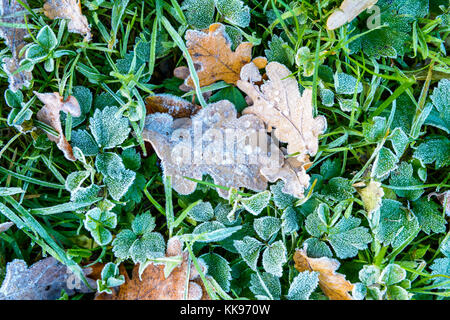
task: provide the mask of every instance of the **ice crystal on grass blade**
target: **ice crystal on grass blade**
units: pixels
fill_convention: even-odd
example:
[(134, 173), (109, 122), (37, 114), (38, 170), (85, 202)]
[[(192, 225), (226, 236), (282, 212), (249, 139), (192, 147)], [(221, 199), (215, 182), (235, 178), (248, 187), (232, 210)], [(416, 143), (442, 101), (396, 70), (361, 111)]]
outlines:
[(319, 272), (314, 272), (305, 271), (298, 274), (293, 280), (290, 286), (289, 291), (287, 297), (290, 300), (308, 300), (312, 292), (317, 288), (319, 281)]
[(91, 234), (94, 239), (98, 244), (102, 246), (106, 245), (112, 241), (112, 235), (108, 228), (111, 229), (115, 228), (117, 224), (117, 215), (112, 212), (105, 212), (97, 208), (95, 208), (90, 210), (86, 213), (86, 217), (84, 223), (85, 227)]
[(118, 116), (117, 114), (119, 110), (117, 107), (106, 107), (102, 110), (96, 110), (93, 117), (90, 120), (90, 129), (99, 147), (106, 149), (113, 148), (123, 143), (128, 136), (130, 131), (128, 119), (122, 116)]

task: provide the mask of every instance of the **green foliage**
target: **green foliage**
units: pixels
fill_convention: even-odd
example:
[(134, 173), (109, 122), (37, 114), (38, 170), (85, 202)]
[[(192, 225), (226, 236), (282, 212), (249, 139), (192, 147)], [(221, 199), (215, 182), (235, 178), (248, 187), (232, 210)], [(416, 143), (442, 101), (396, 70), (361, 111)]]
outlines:
[(264, 272), (260, 275), (253, 273), (251, 276), (250, 285), (250, 289), (255, 296), (259, 300), (279, 300), (281, 297), (281, 284), (279, 278), (269, 273)]
[(90, 120), (90, 129), (99, 147), (105, 149), (113, 148), (123, 143), (128, 136), (130, 131), (128, 119), (122, 116), (118, 116), (119, 109), (116, 107), (106, 107), (102, 110), (96, 110), (93, 116)]
[(107, 211), (103, 211), (98, 208), (95, 208), (90, 210), (86, 213), (86, 217), (84, 221), (84, 225), (86, 229), (90, 232), (92, 236), (97, 243), (102, 246), (106, 245), (110, 243), (112, 239), (112, 233), (107, 229), (112, 229), (116, 227), (117, 223), (117, 216), (115, 213)]
[(300, 273), (295, 277), (290, 286), (287, 298), (290, 300), (309, 300), (311, 293), (315, 290), (318, 285), (319, 280), (318, 276), (319, 272), (313, 272), (305, 271)]
[(124, 275), (120, 275), (118, 266), (116, 264), (109, 262), (103, 268), (101, 275), (101, 279), (97, 280), (97, 289), (99, 293), (103, 293), (112, 294), (111, 288), (119, 286), (125, 283), (125, 279)]
[(435, 163), (436, 170), (437, 169), (450, 165), (450, 140), (445, 137), (437, 137), (426, 141), (418, 146), (414, 153), (414, 157), (420, 161), (424, 165)]
[(226, 260), (221, 256), (217, 254), (213, 253), (208, 253), (198, 257), (203, 261), (207, 267), (207, 274), (213, 277), (222, 288), (225, 292), (230, 290), (230, 280), (232, 280), (231, 272), (231, 268), (227, 260)]

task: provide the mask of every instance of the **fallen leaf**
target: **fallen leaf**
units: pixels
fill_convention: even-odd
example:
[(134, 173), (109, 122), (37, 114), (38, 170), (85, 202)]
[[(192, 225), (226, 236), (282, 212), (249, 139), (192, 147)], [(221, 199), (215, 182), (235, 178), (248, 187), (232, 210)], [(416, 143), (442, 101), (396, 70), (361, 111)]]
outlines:
[[(237, 113), (233, 104), (225, 99), (202, 109), (193, 117), (176, 119), (167, 114), (159, 113), (147, 116), (146, 123), (143, 133), (143, 138), (151, 143), (158, 156), (162, 161), (165, 176), (171, 176), (173, 189), (181, 194), (189, 194), (195, 191), (197, 183), (184, 177), (198, 180), (202, 179), (203, 174), (209, 174), (217, 185), (232, 188), (244, 187), (256, 191), (266, 190), (268, 180), (272, 182), (282, 178), (285, 182), (283, 192), (291, 194), (299, 198), (303, 197), (304, 188), (308, 186), (309, 178), (304, 169), (293, 159), (285, 161), (282, 151), (273, 144), (266, 132), (263, 122), (253, 115), (247, 115), (237, 118)], [(217, 188), (219, 195), (226, 199), (229, 193), (222, 188)]]
[(339, 9), (338, 9), (330, 15), (327, 21), (327, 29), (332, 30), (336, 29), (349, 22), (350, 22), (365, 10), (371, 7), (376, 4), (378, 0), (344, 0), (341, 5)]
[(352, 296), (348, 292), (353, 290), (354, 285), (345, 279), (344, 275), (334, 272), (339, 268), (340, 264), (337, 260), (325, 257), (319, 258), (309, 258), (306, 253), (306, 248), (302, 249), (297, 249), (294, 255), (295, 268), (300, 272), (307, 271), (314, 271), (319, 272), (319, 285), (325, 295), (331, 300), (353, 300)]
[(146, 104), (147, 114), (158, 113), (166, 113), (170, 115), (175, 118), (190, 117), (199, 111), (201, 107), (183, 99), (177, 96), (168, 94), (158, 94), (156, 95), (147, 97), (145, 101)]
[[(3, 71), (7, 74), (9, 83), (9, 88), (14, 92), (24, 87), (28, 87), (32, 79), (32, 75), (31, 72), (23, 71), (15, 73), (18, 69), (22, 60), (20, 56), (20, 51), (26, 44), (25, 39), (28, 35), (27, 29), (23, 28), (15, 28), (3, 25), (0, 28), (0, 37), (4, 39), (5, 43), (10, 49), (12, 56), (3, 58)], [(3, 23), (18, 24), (25, 24), (24, 15), (20, 13), (24, 11), (24, 7), (15, 0), (0, 0), (0, 15)], [(27, 4), (27, 0), (23, 0), (23, 4)]]
[(241, 69), (241, 80), (238, 81), (237, 86), (249, 96), (254, 104), (244, 109), (243, 114), (254, 114), (266, 123), (269, 131), (275, 126), (274, 134), (280, 141), (288, 144), (287, 149), (287, 154), (296, 154), (299, 165), (309, 163), (309, 156), (314, 156), (318, 150), (318, 136), (326, 130), (327, 123), (324, 116), (313, 117), (312, 96), (312, 89), (305, 89), (302, 96), (300, 93), (297, 82), (295, 78), (289, 77), (291, 73), (285, 66), (277, 62), (271, 62), (266, 67), (266, 72), (269, 80), (258, 86), (257, 82), (261, 81), (261, 76), (257, 67), (252, 63), (248, 64)]
[(367, 186), (361, 189), (356, 189), (360, 195), (363, 202), (364, 207), (367, 212), (369, 219), (375, 211), (380, 208), (384, 194), (383, 188), (381, 187), (381, 183), (371, 180)]
[(182, 250), (182, 243), (178, 238), (174, 237), (169, 240), (166, 253), (166, 257), (182, 256), (182, 262), (172, 270), (167, 278), (165, 276), (165, 265), (161, 264), (156, 265), (152, 263), (147, 266), (140, 277), (139, 272), (139, 264), (135, 265), (131, 279), (122, 265), (119, 272), (125, 276), (125, 283), (117, 288), (113, 288), (113, 294), (109, 294), (103, 293), (96, 296), (95, 300), (183, 300), (187, 282), (188, 286), (187, 300), (204, 300), (209, 298), (202, 285), (202, 281), (195, 267), (191, 262), (189, 266), (189, 253)]
[(429, 194), (428, 196), (428, 200), (429, 200), (431, 196), (436, 196), (443, 206), (445, 205), (445, 212), (447, 216), (450, 216), (450, 191), (445, 191), (447, 192), (440, 193), (436, 193), (434, 192)]
[(80, 0), (47, 0), (43, 7), (44, 13), (48, 18), (53, 20), (57, 18), (62, 19), (69, 19), (68, 28), (69, 32), (77, 33), (85, 36), (84, 39), (86, 41), (90, 41), (92, 37), (91, 32), (86, 16), (83, 15), (81, 11), (81, 4)]
[(0, 226), (0, 233), (4, 232), (10, 229), (14, 224), (13, 222), (4, 222), (6, 223), (1, 223)]
[(59, 149), (63, 152), (65, 157), (69, 160), (75, 161), (76, 159), (72, 151), (72, 147), (64, 136), (60, 118), (60, 111), (71, 114), (74, 117), (79, 117), (81, 114), (81, 109), (77, 99), (73, 96), (69, 96), (65, 102), (58, 92), (50, 93), (40, 93), (33, 91), (40, 101), (44, 103), (44, 107), (37, 112), (37, 119), (49, 125), (59, 133), (59, 138), (47, 133), (49, 140), (56, 142)]
[[(77, 293), (86, 293), (94, 291), (89, 288), (79, 279), (63, 264), (59, 262), (53, 257), (49, 257), (38, 261), (28, 268), (24, 260), (14, 260), (7, 265), (6, 276), (0, 289), (0, 300), (54, 300), (59, 298), (63, 289), (69, 296)], [(94, 280), (87, 278), (89, 284), (92, 288), (96, 288), (96, 284)], [(89, 275), (90, 272), (89, 268), (84, 270), (85, 275)]]
[[(252, 60), (251, 56), (252, 44), (249, 42), (244, 42), (239, 45), (234, 52), (231, 49), (231, 42), (225, 30), (225, 26), (219, 23), (213, 23), (207, 32), (192, 30), (188, 30), (185, 36), (187, 48), (195, 66), (201, 87), (209, 85), (217, 81), (222, 80), (231, 84), (236, 84), (240, 77), (240, 72), (241, 68)], [(187, 67), (179, 67), (174, 70), (175, 76), (185, 80), (184, 86), (186, 89), (195, 87)], [(256, 60), (257, 66), (265, 66), (267, 59), (260, 57)]]

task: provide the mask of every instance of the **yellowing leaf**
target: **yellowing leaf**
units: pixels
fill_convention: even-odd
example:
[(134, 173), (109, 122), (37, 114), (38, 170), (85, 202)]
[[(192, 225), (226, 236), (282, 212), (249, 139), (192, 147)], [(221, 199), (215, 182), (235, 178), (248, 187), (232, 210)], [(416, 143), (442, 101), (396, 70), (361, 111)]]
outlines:
[(288, 144), (287, 149), (287, 154), (296, 154), (296, 158), (299, 162), (299, 166), (309, 163), (309, 156), (313, 156), (317, 153), (318, 147), (318, 136), (326, 130), (326, 120), (324, 116), (313, 117), (312, 96), (312, 89), (305, 89), (302, 95), (300, 94), (296, 78), (290, 77), (291, 73), (284, 65), (276, 62), (271, 62), (266, 67), (266, 72), (269, 80), (259, 86), (257, 83), (262, 80), (258, 68), (252, 63), (246, 65), (241, 71), (241, 78), (236, 85), (252, 99), (254, 104), (243, 110), (243, 114), (254, 114), (266, 123), (270, 131), (273, 126), (275, 128), (274, 133), (279, 140)]
[(345, 276), (336, 272), (340, 265), (338, 261), (336, 260), (325, 257), (319, 258), (311, 258), (307, 256), (305, 249), (297, 249), (294, 255), (295, 268), (300, 272), (307, 271), (314, 271), (319, 272), (319, 285), (325, 295), (331, 300), (354, 300), (348, 292), (353, 290), (354, 285), (345, 279)]
[(117, 289), (110, 295), (104, 293), (97, 296), (95, 300), (180, 300), (185, 299), (186, 284), (187, 286), (187, 299), (192, 300), (205, 300), (210, 298), (204, 289), (203, 284), (195, 267), (192, 263), (189, 266), (188, 252), (182, 252), (182, 243), (176, 237), (169, 240), (166, 256), (167, 258), (180, 256), (183, 262), (174, 268), (166, 278), (165, 273), (165, 264), (159, 264), (156, 265), (152, 263), (148, 265), (140, 276), (139, 273), (139, 265), (135, 265), (131, 280), (122, 265), (120, 268), (121, 274), (125, 275), (125, 283)]
[(68, 19), (68, 30), (71, 32), (80, 34), (85, 36), (84, 41), (90, 41), (92, 36), (90, 28), (86, 17), (82, 14), (81, 9), (81, 5), (80, 0), (47, 0), (43, 7), (45, 15), (52, 20), (57, 18), (62, 19)]
[(63, 152), (65, 157), (69, 160), (75, 161), (76, 159), (73, 154), (71, 146), (65, 137), (63, 133), (60, 117), (60, 111), (71, 114), (74, 117), (79, 117), (81, 114), (81, 108), (76, 98), (70, 95), (65, 102), (58, 92), (50, 93), (39, 93), (34, 90), (34, 93), (40, 101), (44, 103), (44, 107), (37, 112), (37, 119), (49, 125), (59, 133), (59, 138), (47, 133), (49, 140), (56, 142), (59, 149)]
[[(248, 42), (241, 43), (234, 52), (231, 49), (231, 41), (225, 31), (225, 26), (219, 23), (215, 23), (210, 26), (208, 32), (192, 30), (188, 30), (185, 35), (187, 48), (192, 59), (197, 69), (197, 73), (201, 87), (209, 85), (217, 81), (222, 80), (231, 84), (236, 84), (240, 77), (240, 71), (243, 66), (251, 61), (251, 56), (252, 44)], [(185, 79), (185, 86), (192, 88), (194, 87), (193, 81), (190, 75), (186, 77), (188, 72), (186, 67), (181, 67), (174, 70), (175, 76)], [(258, 58), (257, 62), (259, 66), (264, 65), (263, 60), (266, 58)]]
[[(19, 54), (21, 49), (26, 45), (25, 39), (28, 35), (28, 32), (26, 28), (18, 28), (2, 25), (0, 28), (0, 37), (4, 39), (6, 45), (10, 48), (12, 57), (3, 57), (3, 70), (8, 75), (9, 87), (14, 92), (24, 87), (28, 87), (32, 78), (31, 72), (23, 71), (15, 73), (20, 66), (22, 59)], [(17, 0), (0, 0), (0, 11), (1, 21), (6, 24), (25, 24), (24, 14), (25, 10)], [(22, 0), (24, 4), (27, 4), (26, 0)]]
[(158, 112), (162, 113), (166, 113), (170, 115), (175, 118), (189, 117), (193, 115), (198, 112), (201, 108), (200, 106), (190, 103), (190, 102), (176, 96), (168, 94), (159, 94), (147, 97), (145, 101), (147, 112), (147, 114), (157, 113)]
[(383, 196), (384, 196), (384, 192), (380, 182), (378, 182), (371, 180), (366, 187), (361, 189), (357, 189), (360, 195), (369, 218), (371, 217), (373, 212), (380, 208)]
[(331, 14), (327, 21), (327, 29), (332, 30), (336, 29), (349, 22), (350, 22), (365, 10), (371, 7), (376, 4), (378, 0), (344, 0), (341, 5), (340, 8)]

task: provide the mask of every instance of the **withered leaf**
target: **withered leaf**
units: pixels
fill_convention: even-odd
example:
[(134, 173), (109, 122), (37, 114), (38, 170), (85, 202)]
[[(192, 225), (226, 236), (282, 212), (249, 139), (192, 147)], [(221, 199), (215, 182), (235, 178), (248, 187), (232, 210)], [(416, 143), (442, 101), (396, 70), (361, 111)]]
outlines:
[(158, 113), (166, 113), (170, 115), (174, 118), (190, 117), (199, 111), (201, 107), (183, 99), (177, 96), (168, 94), (155, 94), (157, 95), (147, 97), (145, 101), (146, 106), (147, 114)]
[(91, 32), (86, 16), (83, 15), (81, 11), (81, 4), (80, 0), (47, 0), (43, 7), (44, 13), (48, 18), (52, 20), (57, 18), (62, 19), (69, 19), (68, 28), (69, 32), (77, 33), (85, 36), (84, 39), (86, 41), (90, 41), (92, 37)]
[[(16, 72), (20, 66), (20, 62), (22, 61), (22, 57), (20, 57), (20, 51), (26, 44), (25, 39), (28, 35), (26, 28), (17, 28), (6, 26), (0, 26), (0, 37), (4, 39), (5, 43), (10, 49), (12, 57), (3, 57), (3, 70), (8, 75), (9, 87), (14, 92), (24, 87), (28, 87), (32, 79), (32, 73), (27, 71)], [(0, 11), (1, 21), (5, 23), (16, 24), (25, 24), (24, 13), (24, 7), (15, 0), (0, 0)], [(27, 0), (23, 0), (23, 4), (27, 4)]]
[(188, 285), (188, 291), (187, 300), (205, 300), (210, 298), (204, 289), (203, 284), (195, 267), (192, 263), (189, 264), (189, 255), (187, 251), (182, 251), (182, 242), (176, 237), (169, 240), (166, 257), (182, 256), (182, 262), (170, 272), (170, 275), (166, 278), (164, 272), (165, 265), (161, 264), (156, 264), (150, 263), (139, 277), (139, 265), (135, 265), (131, 279), (122, 265), (120, 271), (125, 277), (125, 283), (117, 288), (113, 289), (113, 294), (109, 295), (105, 293), (100, 294), (96, 296), (96, 300), (183, 300), (187, 283)]
[(319, 285), (325, 295), (331, 300), (353, 300), (352, 296), (348, 292), (353, 290), (354, 285), (345, 279), (345, 276), (336, 272), (340, 265), (337, 260), (325, 257), (319, 258), (311, 258), (307, 256), (305, 249), (297, 249), (294, 255), (295, 268), (300, 272), (307, 271), (314, 271), (319, 272)]
[(340, 8), (331, 14), (327, 21), (327, 29), (332, 30), (336, 29), (349, 22), (350, 22), (365, 10), (371, 7), (376, 4), (378, 0), (344, 0), (341, 5)]
[(4, 222), (6, 223), (1, 223), (0, 226), (0, 233), (4, 232), (10, 229), (14, 224), (13, 222)]
[[(69, 296), (78, 293), (87, 293), (93, 291), (64, 265), (52, 257), (48, 257), (37, 262), (28, 268), (25, 261), (16, 259), (8, 263), (6, 276), (0, 288), (0, 300), (54, 300), (59, 298), (63, 289)], [(91, 279), (87, 278), (89, 284), (91, 288), (96, 288), (96, 283)], [(91, 273), (89, 269), (84, 270), (85, 275)]]
[(318, 136), (326, 130), (326, 120), (324, 116), (313, 117), (312, 96), (312, 89), (305, 89), (302, 96), (300, 93), (297, 82), (295, 78), (289, 77), (291, 73), (285, 66), (277, 62), (271, 62), (266, 67), (267, 76), (269, 80), (260, 85), (256, 84), (262, 79), (258, 69), (253, 63), (248, 64), (241, 69), (241, 80), (237, 82), (238, 87), (248, 95), (254, 104), (244, 109), (243, 114), (254, 114), (266, 123), (270, 130), (275, 127), (274, 134), (280, 141), (288, 144), (287, 149), (287, 154), (297, 154), (296, 157), (300, 165), (309, 163), (309, 156), (314, 156), (318, 150)]
[(369, 219), (373, 214), (381, 205), (382, 199), (384, 195), (384, 192), (380, 182), (378, 182), (371, 180), (368, 185), (361, 189), (357, 189), (358, 193), (359, 193), (363, 202), (364, 208), (366, 209)]
[[(209, 85), (217, 81), (222, 80), (231, 84), (236, 84), (240, 77), (240, 71), (243, 66), (251, 61), (252, 44), (248, 42), (244, 42), (239, 45), (234, 52), (231, 49), (231, 42), (225, 30), (225, 26), (219, 23), (211, 24), (207, 32), (192, 30), (188, 30), (185, 35), (186, 43), (189, 53), (195, 65), (201, 87)], [(193, 81), (186, 67), (179, 67), (174, 70), (174, 75), (185, 80), (184, 87), (191, 88), (195, 87)], [(261, 67), (265, 66), (266, 58), (260, 58), (255, 62)]]
[(429, 194), (428, 196), (428, 200), (429, 200), (431, 196), (436, 196), (437, 198), (444, 207), (445, 204), (445, 212), (447, 216), (450, 216), (450, 191), (445, 191), (447, 192), (440, 193), (436, 193), (434, 192)]
[[(237, 118), (237, 113), (233, 104), (225, 99), (202, 109), (193, 117), (176, 119), (167, 114), (159, 113), (147, 116), (146, 123), (143, 135), (144, 140), (149, 141), (162, 161), (165, 176), (171, 176), (174, 190), (181, 194), (189, 194), (195, 191), (197, 183), (184, 177), (200, 180), (204, 174), (209, 174), (214, 180), (215, 184), (230, 188), (244, 187), (256, 191), (261, 191), (267, 189), (267, 180), (273, 182), (282, 178), (285, 182), (284, 192), (289, 193), (299, 198), (303, 197), (304, 185), (309, 179), (304, 169), (291, 161), (285, 161), (282, 151), (273, 144), (265, 129), (263, 122), (253, 115), (247, 115)], [(227, 190), (217, 188), (218, 193), (225, 199), (228, 195)]]
[(39, 93), (35, 91), (33, 92), (44, 105), (37, 113), (37, 119), (49, 125), (59, 133), (59, 137), (56, 137), (50, 134), (47, 134), (49, 140), (55, 142), (60, 150), (63, 151), (65, 157), (69, 160), (75, 161), (76, 159), (72, 151), (72, 147), (64, 136), (60, 118), (60, 111), (71, 114), (74, 117), (79, 117), (81, 114), (81, 109), (77, 99), (73, 96), (69, 96), (65, 102), (58, 92), (50, 93)]

